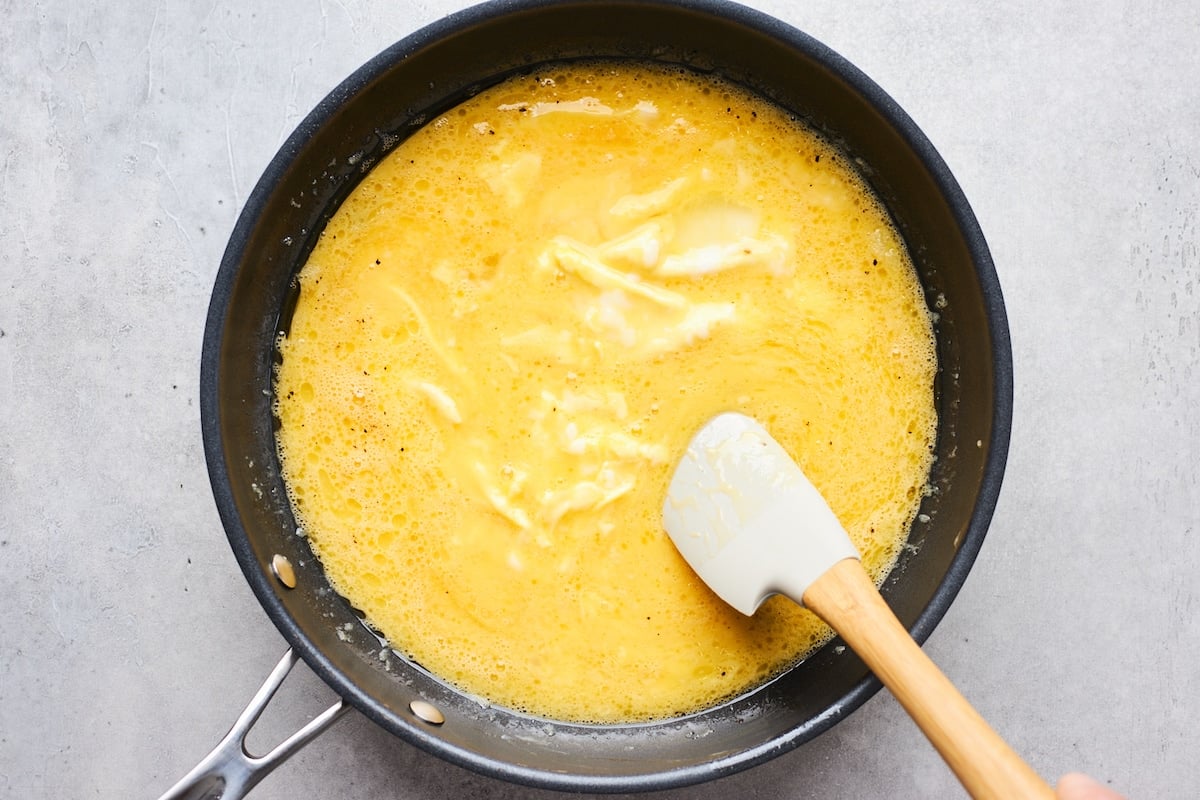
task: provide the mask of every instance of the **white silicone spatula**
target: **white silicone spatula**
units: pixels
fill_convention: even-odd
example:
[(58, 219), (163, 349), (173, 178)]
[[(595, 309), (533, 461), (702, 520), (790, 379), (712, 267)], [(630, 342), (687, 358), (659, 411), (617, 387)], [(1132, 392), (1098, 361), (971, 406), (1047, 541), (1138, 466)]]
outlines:
[(665, 529), (685, 559), (714, 592), (743, 614), (751, 615), (769, 595), (783, 594), (807, 607), (839, 633), (904, 707), (974, 798), (1054, 798), (1053, 791), (989, 726), (913, 640), (888, 607), (859, 561), (859, 555), (827, 503), (793, 460), (758, 422), (739, 413), (717, 415), (694, 436), (670, 483), (663, 513)]

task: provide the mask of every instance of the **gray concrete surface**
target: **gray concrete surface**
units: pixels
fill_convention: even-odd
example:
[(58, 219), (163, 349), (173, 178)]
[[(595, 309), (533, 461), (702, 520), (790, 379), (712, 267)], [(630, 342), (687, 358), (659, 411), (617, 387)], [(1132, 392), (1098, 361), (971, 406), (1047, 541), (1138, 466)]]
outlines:
[[(217, 741), (285, 648), (248, 589), (226, 544), (209, 490), (199, 436), (198, 357), (210, 286), (235, 217), (268, 160), (301, 117), (355, 67), (398, 38), (460, 6), (452, 0), (352, 0), (142, 3), (53, 0), (28, 4), (0, 2), (0, 689), (0, 797), (156, 798)], [(1138, 798), (1188, 798), (1200, 795), (1200, 582), (1200, 231), (1200, 14), (1192, 2), (881, 3), (762, 0), (754, 4), (802, 28), (846, 56), (891, 93), (933, 140), (963, 185), (992, 247), (1008, 303), (1015, 356), (1016, 406), (1008, 474), (992, 530), (965, 588), (926, 648), (986, 716), (1045, 777), (1080, 768)], [(664, 798), (913, 798), (962, 796), (953, 778), (889, 695), (880, 694), (830, 733), (762, 767), (708, 785), (660, 794)], [(487, 780), (426, 756), (353, 714), (262, 783), (255, 798), (515, 798), (555, 796)], [(299, 667), (253, 741), (268, 743), (333, 700), (328, 687)]]

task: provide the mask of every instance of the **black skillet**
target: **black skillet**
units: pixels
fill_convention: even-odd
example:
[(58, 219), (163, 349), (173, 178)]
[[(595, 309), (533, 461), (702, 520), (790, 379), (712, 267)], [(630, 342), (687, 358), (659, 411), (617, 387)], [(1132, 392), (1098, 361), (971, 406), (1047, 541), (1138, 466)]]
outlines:
[[(259, 601), (294, 650), (343, 700), (386, 730), (449, 761), (501, 779), (539, 787), (596, 792), (655, 790), (701, 782), (759, 764), (827, 730), (880, 689), (861, 662), (835, 641), (769, 685), (702, 714), (650, 724), (592, 727), (543, 720), (482, 705), (394, 655), (380, 656), (381, 644), (328, 584), (292, 517), (276, 456), (271, 392), (276, 338), (286, 327), (296, 292), (294, 278), (331, 214), (369, 168), (419, 126), (478, 90), (544, 62), (590, 56), (647, 59), (718, 73), (771, 99), (823, 131), (859, 168), (886, 204), (910, 250), (937, 320), (939, 432), (932, 487), (899, 562), (882, 593), (919, 642), (926, 639), (961, 587), (984, 538), (998, 496), (1008, 445), (1012, 395), (1010, 343), (1001, 293), (984, 238), (958, 185), (929, 141), (890, 97), (849, 63), (813, 39), (773, 18), (734, 4), (712, 0), (568, 0), (564, 2), (498, 0), (447, 17), (395, 44), (351, 75), (305, 119), (268, 166), (237, 222), (215, 281), (203, 347), (201, 383), (203, 438), (215, 499), (233, 551)], [(240, 755), (242, 734), (273, 690), (268, 685), (216, 753), (170, 796), (242, 792), (342, 711), (339, 706), (262, 763)], [(275, 686), (295, 658), (289, 654), (272, 677)]]

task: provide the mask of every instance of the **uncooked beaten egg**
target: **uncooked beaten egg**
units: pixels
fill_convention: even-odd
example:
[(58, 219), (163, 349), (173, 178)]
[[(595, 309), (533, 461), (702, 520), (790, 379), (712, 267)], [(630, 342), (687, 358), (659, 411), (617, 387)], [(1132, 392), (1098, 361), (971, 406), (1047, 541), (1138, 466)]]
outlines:
[(458, 688), (496, 704), (555, 719), (607, 723), (661, 718), (699, 710), (753, 688), (802, 658), (831, 635), (810, 613), (779, 597), (745, 618), (712, 595), (682, 560), (661, 528), (660, 513), (671, 471), (696, 429), (715, 414), (734, 409), (758, 418), (798, 461), (841, 519), (875, 578), (882, 579), (902, 546), (926, 485), (936, 427), (933, 388), (936, 360), (930, 315), (908, 256), (886, 213), (842, 154), (780, 109), (730, 83), (678, 69), (618, 61), (549, 66), (490, 88), (424, 126), (372, 170), (332, 217), (299, 276), (301, 293), (281, 348), (276, 387), (279, 451), (293, 505), (331, 582), (397, 650)]

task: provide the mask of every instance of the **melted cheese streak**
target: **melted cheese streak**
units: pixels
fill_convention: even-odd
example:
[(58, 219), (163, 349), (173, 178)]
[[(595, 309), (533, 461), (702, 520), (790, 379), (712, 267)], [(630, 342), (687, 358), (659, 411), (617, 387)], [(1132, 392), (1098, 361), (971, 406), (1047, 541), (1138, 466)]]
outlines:
[(758, 418), (799, 462), (845, 525), (876, 579), (885, 574), (903, 543), (925, 486), (936, 422), (933, 404), (934, 342), (919, 283), (889, 218), (837, 152), (770, 104), (713, 78), (646, 66), (605, 63), (556, 67), (491, 88), (428, 124), (376, 166), (330, 221), (300, 276), (302, 292), (282, 352), (276, 387), (281, 459), (294, 506), (333, 585), (399, 650), (463, 690), (506, 706), (569, 721), (618, 722), (666, 717), (702, 709), (761, 684), (824, 642), (830, 632), (807, 612), (778, 597), (747, 619), (715, 599), (682, 561), (661, 528), (660, 512), (672, 466), (699, 425), (721, 411), (738, 410)]

